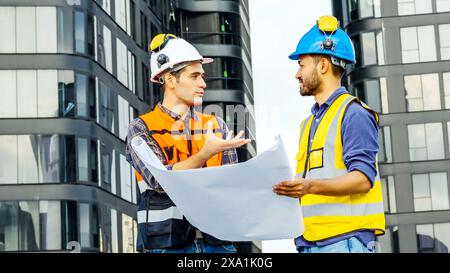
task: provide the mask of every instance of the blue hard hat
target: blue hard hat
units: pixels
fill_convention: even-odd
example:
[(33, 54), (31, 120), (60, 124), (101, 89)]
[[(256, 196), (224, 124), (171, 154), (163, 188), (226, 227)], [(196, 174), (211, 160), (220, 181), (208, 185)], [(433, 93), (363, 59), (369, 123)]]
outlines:
[(328, 25), (319, 28), (320, 21), (315, 25), (301, 38), (297, 46), (296, 51), (289, 55), (289, 58), (297, 61), (300, 55), (309, 54), (322, 54), (331, 56), (352, 64), (356, 63), (354, 46), (349, 36), (339, 26), (337, 19), (331, 16), (324, 16), (319, 19), (320, 20), (324, 17), (328, 17), (324, 19), (332, 19), (334, 24), (334, 28)]

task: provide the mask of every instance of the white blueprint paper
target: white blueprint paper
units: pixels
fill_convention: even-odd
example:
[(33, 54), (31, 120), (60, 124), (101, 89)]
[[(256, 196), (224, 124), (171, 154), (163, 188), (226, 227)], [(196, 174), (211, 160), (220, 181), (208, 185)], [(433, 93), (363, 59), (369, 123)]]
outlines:
[(272, 190), (273, 185), (292, 178), (292, 174), (282, 140), (278, 137), (276, 142), (272, 147), (246, 162), (224, 166), (185, 170), (176, 170), (168, 171), (145, 142), (140, 137), (136, 137), (131, 141), (134, 150), (178, 208), (190, 223), (202, 231), (222, 240), (239, 241), (290, 239), (300, 236), (304, 231), (302, 214), (298, 199), (276, 195)]

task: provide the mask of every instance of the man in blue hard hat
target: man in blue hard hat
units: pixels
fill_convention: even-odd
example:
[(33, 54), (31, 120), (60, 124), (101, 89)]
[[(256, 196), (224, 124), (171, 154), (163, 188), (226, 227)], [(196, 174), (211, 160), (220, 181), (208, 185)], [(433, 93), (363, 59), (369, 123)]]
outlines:
[(295, 77), (299, 82), (301, 96), (314, 96), (316, 102), (311, 110), (312, 115), (305, 119), (300, 126), (300, 141), (297, 159), (296, 177), (290, 181), (283, 181), (274, 186), (274, 193), (300, 199), (304, 219), (305, 233), (294, 240), (299, 253), (322, 253), (326, 252), (359, 253), (371, 253), (375, 251), (375, 236), (384, 234), (385, 220), (380, 180), (377, 163), (377, 155), (379, 148), (377, 141), (379, 122), (377, 113), (355, 97), (349, 94), (345, 88), (340, 86), (346, 65), (355, 63), (355, 53), (353, 45), (347, 34), (340, 28), (337, 19), (332, 16), (322, 16), (309, 32), (302, 37), (297, 46), (296, 51), (289, 56), (290, 59), (298, 61), (299, 67)]

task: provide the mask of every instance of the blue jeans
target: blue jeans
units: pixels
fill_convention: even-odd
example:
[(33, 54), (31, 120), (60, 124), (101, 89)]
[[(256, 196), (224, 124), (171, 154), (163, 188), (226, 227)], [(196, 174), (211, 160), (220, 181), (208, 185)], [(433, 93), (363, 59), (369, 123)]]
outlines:
[(237, 250), (233, 243), (222, 245), (215, 246), (209, 244), (205, 242), (201, 239), (197, 239), (191, 244), (186, 247), (182, 248), (175, 248), (155, 249), (145, 250), (144, 253), (236, 253)]
[(353, 237), (328, 245), (324, 246), (312, 247), (301, 247), (296, 250), (300, 253), (374, 253), (374, 246), (371, 250), (365, 245), (361, 241), (355, 237)]

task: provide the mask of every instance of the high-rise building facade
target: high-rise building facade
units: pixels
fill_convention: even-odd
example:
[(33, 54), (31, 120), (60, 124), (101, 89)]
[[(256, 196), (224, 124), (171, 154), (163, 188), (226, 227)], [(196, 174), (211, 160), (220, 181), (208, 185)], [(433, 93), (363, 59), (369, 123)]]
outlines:
[[(1, 0), (0, 6), (0, 251), (61, 251), (75, 248), (85, 252), (134, 252), (137, 234), (136, 207), (138, 197), (133, 169), (126, 161), (124, 144), (129, 122), (137, 116), (150, 110), (163, 97), (159, 86), (149, 83), (149, 56), (147, 46), (151, 38), (158, 33), (179, 31), (181, 22), (176, 16), (180, 14), (178, 1), (136, 0), (54, 0), (41, 1), (17, 0)], [(256, 153), (249, 144), (249, 149), (240, 152), (241, 160), (247, 159)], [(227, 103), (226, 96), (211, 96), (211, 102)], [(242, 85), (250, 86), (247, 93), (251, 94), (251, 75)], [(234, 91), (233, 87), (216, 88), (218, 92)], [(215, 51), (204, 51), (204, 55), (218, 56)], [(235, 1), (200, 1), (217, 3)], [(222, 52), (224, 58), (233, 50)], [(239, 10), (245, 5), (236, 1)], [(253, 103), (251, 99), (239, 103)], [(235, 124), (232, 118), (228, 123)], [(245, 89), (236, 89), (245, 93)]]
[(369, 104), (372, 108), (380, 113), (381, 119), (379, 139), (380, 146), (379, 165), (382, 181), (387, 224), (386, 234), (379, 238), (380, 252), (450, 252), (450, 206), (449, 202), (450, 158), (450, 0), (336, 0), (332, 1), (334, 14), (339, 18), (341, 25), (353, 40), (356, 52), (357, 63), (348, 71), (348, 76), (344, 80), (351, 92)]

